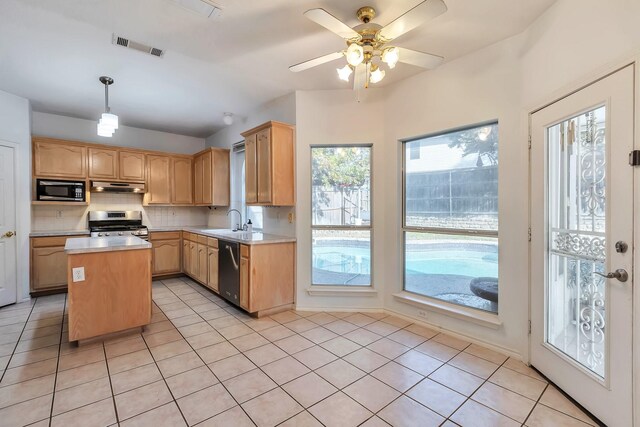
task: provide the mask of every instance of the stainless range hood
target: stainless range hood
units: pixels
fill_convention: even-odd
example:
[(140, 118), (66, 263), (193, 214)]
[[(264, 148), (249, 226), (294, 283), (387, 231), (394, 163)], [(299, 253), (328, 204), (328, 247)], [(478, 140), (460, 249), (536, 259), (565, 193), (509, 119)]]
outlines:
[(106, 192), (129, 193), (145, 193), (146, 191), (145, 184), (142, 182), (116, 182), (96, 181), (92, 181), (90, 191), (93, 192)]

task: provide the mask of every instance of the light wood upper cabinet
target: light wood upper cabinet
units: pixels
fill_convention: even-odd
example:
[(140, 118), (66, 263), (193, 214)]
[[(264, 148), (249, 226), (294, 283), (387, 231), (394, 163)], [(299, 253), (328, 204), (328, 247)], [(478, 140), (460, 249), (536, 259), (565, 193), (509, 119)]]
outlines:
[(100, 148), (88, 148), (89, 174), (89, 178), (96, 179), (118, 179), (118, 151), (116, 150)]
[(192, 157), (174, 157), (172, 160), (172, 177), (171, 181), (172, 185), (171, 198), (171, 204), (193, 204), (193, 188), (192, 184), (193, 180), (192, 171)]
[(204, 206), (228, 206), (230, 202), (230, 149), (211, 148), (195, 155), (194, 166), (194, 197), (195, 205)]
[(258, 202), (257, 166), (257, 157), (256, 134), (252, 133), (245, 136), (245, 199), (247, 204), (254, 204)]
[(145, 156), (143, 152), (119, 151), (119, 179), (129, 181), (145, 181)]
[(145, 204), (171, 204), (171, 157), (162, 155), (147, 155), (147, 192), (144, 198)]
[(66, 141), (34, 137), (32, 141), (33, 157), (33, 176), (40, 177), (81, 178), (87, 178), (87, 147)]
[(295, 147), (294, 138), (294, 127), (283, 123), (275, 122), (268, 122), (242, 134), (245, 138), (245, 160), (246, 200), (247, 204), (282, 206), (295, 206), (295, 192), (294, 151)]

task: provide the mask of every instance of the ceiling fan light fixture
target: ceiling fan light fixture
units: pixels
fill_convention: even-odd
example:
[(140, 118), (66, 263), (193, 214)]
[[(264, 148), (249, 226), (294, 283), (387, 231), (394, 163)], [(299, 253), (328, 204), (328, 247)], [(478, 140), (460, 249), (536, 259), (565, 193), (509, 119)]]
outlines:
[(382, 70), (376, 66), (374, 66), (371, 71), (369, 81), (374, 84), (378, 83), (384, 79), (385, 75), (386, 74), (384, 70)]
[(346, 57), (347, 61), (351, 66), (355, 67), (363, 62), (364, 58), (364, 51), (363, 47), (356, 43), (352, 43), (348, 48), (346, 52)]
[(352, 67), (348, 64), (342, 68), (338, 68), (336, 69), (340, 80), (347, 82), (349, 82), (350, 76), (353, 72)]
[(385, 49), (382, 53), (382, 58), (381, 56), (382, 61), (388, 65), (390, 69), (394, 69), (400, 58), (400, 50), (396, 47), (390, 47)]

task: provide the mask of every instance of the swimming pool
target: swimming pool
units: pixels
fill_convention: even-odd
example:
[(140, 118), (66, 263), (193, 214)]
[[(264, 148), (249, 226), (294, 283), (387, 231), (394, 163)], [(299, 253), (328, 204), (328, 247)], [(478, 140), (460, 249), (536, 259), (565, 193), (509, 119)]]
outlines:
[[(441, 249), (437, 248), (438, 244), (424, 244), (407, 251), (406, 268), (406, 275), (434, 274), (467, 276), (472, 277), (498, 277), (498, 257), (497, 246), (464, 244), (458, 245), (447, 245)], [(331, 246), (318, 245), (313, 247), (313, 268), (338, 273), (363, 274), (369, 275), (371, 270), (370, 252), (368, 247)]]

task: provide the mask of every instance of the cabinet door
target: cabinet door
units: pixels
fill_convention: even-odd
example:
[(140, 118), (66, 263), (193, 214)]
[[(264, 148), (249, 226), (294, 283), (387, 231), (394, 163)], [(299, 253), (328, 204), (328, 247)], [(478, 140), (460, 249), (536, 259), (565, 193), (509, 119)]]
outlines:
[(87, 151), (86, 147), (61, 143), (56, 143), (41, 141), (33, 141), (33, 155), (34, 175), (42, 177), (83, 178), (87, 178)]
[(192, 169), (192, 158), (173, 158), (172, 161), (173, 168), (172, 191), (172, 198), (171, 202), (175, 204), (193, 204)]
[(245, 138), (245, 189), (246, 203), (258, 203), (257, 162), (257, 158), (256, 135), (254, 134)]
[(240, 306), (246, 310), (250, 312), (249, 302), (250, 280), (250, 261), (248, 257), (241, 256), (240, 263)]
[(206, 245), (198, 244), (198, 266), (197, 277), (198, 281), (204, 284), (207, 284), (208, 278), (208, 249)]
[(258, 203), (270, 203), (272, 199), (272, 179), (271, 175), (272, 169), (272, 164), (271, 135), (271, 129), (265, 129), (257, 133), (257, 181)]
[(31, 277), (32, 288), (31, 291), (34, 292), (63, 287), (67, 286), (67, 256), (62, 245), (61, 247), (32, 248)]
[(201, 183), (202, 187), (202, 204), (209, 206), (213, 205), (213, 187), (214, 183), (212, 173), (212, 153), (213, 152), (209, 151), (201, 156), (202, 160), (202, 179)]
[(215, 206), (229, 206), (230, 202), (230, 150), (216, 150), (212, 152), (212, 190), (213, 194), (211, 204)]
[(208, 274), (207, 283), (208, 287), (215, 291), (217, 293), (219, 292), (218, 277), (218, 264), (219, 254), (218, 249), (213, 247), (208, 247)]
[(194, 203), (197, 205), (203, 204), (203, 199), (206, 197), (203, 193), (203, 155), (197, 156), (194, 161)]
[(189, 275), (190, 255), (190, 248), (189, 246), (190, 242), (186, 240), (183, 240), (182, 247), (182, 272)]
[(189, 264), (188, 275), (193, 278), (197, 278), (197, 268), (199, 259), (198, 258), (198, 244), (194, 242), (189, 242), (189, 249), (190, 253), (189, 258)]
[(167, 240), (165, 241), (159, 241), (153, 242), (153, 275), (176, 273), (179, 273), (181, 265), (180, 248), (180, 240)]
[(145, 197), (145, 202), (148, 204), (167, 204), (171, 203), (171, 181), (170, 176), (171, 158), (167, 156), (157, 155), (147, 155), (148, 174), (147, 179), (148, 188)]
[(123, 180), (144, 181), (145, 177), (145, 157), (143, 153), (120, 151), (119, 154), (119, 179)]
[(116, 150), (97, 148), (88, 148), (89, 170), (89, 178), (100, 179), (118, 179), (118, 153)]

